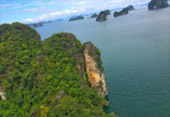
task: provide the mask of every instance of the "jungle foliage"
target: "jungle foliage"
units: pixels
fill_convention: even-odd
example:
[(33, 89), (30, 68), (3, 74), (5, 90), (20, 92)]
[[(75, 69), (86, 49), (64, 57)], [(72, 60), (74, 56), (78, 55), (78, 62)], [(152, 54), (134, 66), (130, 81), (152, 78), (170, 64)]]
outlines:
[[(0, 100), (0, 117), (48, 117), (103, 117), (108, 116), (103, 111), (103, 106), (107, 102), (103, 97), (99, 96), (95, 90), (89, 86), (88, 80), (80, 75), (80, 71), (77, 67), (78, 64), (81, 64), (82, 60), (81, 59), (83, 46), (81, 45), (80, 41), (77, 40), (75, 36), (69, 33), (64, 33), (54, 34), (50, 37), (45, 40), (46, 41), (41, 41), (40, 36), (35, 30), (23, 24), (19, 23), (15, 23), (11, 24), (4, 24), (0, 25), (0, 86), (6, 94), (7, 100)], [(109, 116), (115, 116), (113, 113)]]

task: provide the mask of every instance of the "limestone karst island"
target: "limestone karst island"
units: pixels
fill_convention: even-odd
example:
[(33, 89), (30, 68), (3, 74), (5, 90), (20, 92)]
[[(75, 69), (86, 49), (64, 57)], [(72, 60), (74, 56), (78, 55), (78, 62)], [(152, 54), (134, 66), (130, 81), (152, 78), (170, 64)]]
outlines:
[(43, 0), (1, 0), (0, 3), (0, 117), (170, 117), (170, 26), (170, 0), (109, 0), (105, 1), (101, 0), (49, 0), (51, 1)]

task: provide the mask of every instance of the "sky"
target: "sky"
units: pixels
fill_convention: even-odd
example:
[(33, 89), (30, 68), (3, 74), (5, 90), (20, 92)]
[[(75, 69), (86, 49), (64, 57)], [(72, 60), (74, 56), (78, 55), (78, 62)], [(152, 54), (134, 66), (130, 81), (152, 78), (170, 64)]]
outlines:
[(122, 8), (127, 6), (131, 4), (131, 5), (138, 6), (148, 3), (150, 0), (0, 0), (0, 24), (5, 23), (10, 23), (18, 21), (18, 22), (27, 23), (32, 23), (36, 22), (54, 20), (66, 17), (70, 17), (74, 15), (86, 14), (91, 13), (98, 12), (102, 10), (109, 9), (113, 9)]

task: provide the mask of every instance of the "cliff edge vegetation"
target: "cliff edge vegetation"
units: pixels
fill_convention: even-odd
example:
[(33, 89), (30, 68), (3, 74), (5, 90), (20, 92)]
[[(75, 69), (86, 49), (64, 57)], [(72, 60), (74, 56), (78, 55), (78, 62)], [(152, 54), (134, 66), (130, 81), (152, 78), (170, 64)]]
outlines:
[[(85, 61), (84, 53), (86, 53), (87, 47), (89, 44), (82, 45), (78, 39), (72, 34), (68, 33), (64, 33), (54, 34), (50, 37), (45, 40), (46, 41), (41, 41), (40, 36), (35, 30), (23, 24), (19, 23), (15, 23), (11, 24), (4, 24), (0, 25), (0, 86), (2, 95), (0, 97), (0, 117), (108, 117), (115, 117), (114, 113), (107, 115), (103, 112), (103, 107), (108, 104), (105, 98), (107, 94), (103, 88), (106, 88), (104, 84), (103, 79), (100, 83), (99, 87), (92, 85), (89, 79), (90, 76), (87, 69), (87, 65)], [(90, 60), (94, 60), (98, 67), (91, 70), (97, 70), (96, 75), (100, 71), (104, 72), (102, 66), (100, 58), (100, 52), (97, 48), (89, 54), (92, 59)], [(90, 48), (94, 48), (96, 47), (90, 44)]]

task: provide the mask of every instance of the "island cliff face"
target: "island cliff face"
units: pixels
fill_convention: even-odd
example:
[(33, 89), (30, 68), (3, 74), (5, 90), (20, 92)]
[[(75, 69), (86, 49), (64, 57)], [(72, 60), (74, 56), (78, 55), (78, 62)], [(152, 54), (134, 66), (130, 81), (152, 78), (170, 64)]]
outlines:
[(88, 76), (88, 79), (91, 85), (91, 87), (95, 88), (97, 90), (99, 95), (106, 96), (107, 94), (107, 85), (105, 79), (104, 71), (102, 66), (101, 65), (101, 61), (97, 59), (99, 58), (100, 60), (100, 53), (97, 53), (98, 50), (97, 49), (91, 42), (88, 42), (84, 44), (85, 46), (84, 52), (85, 62), (86, 71)]

